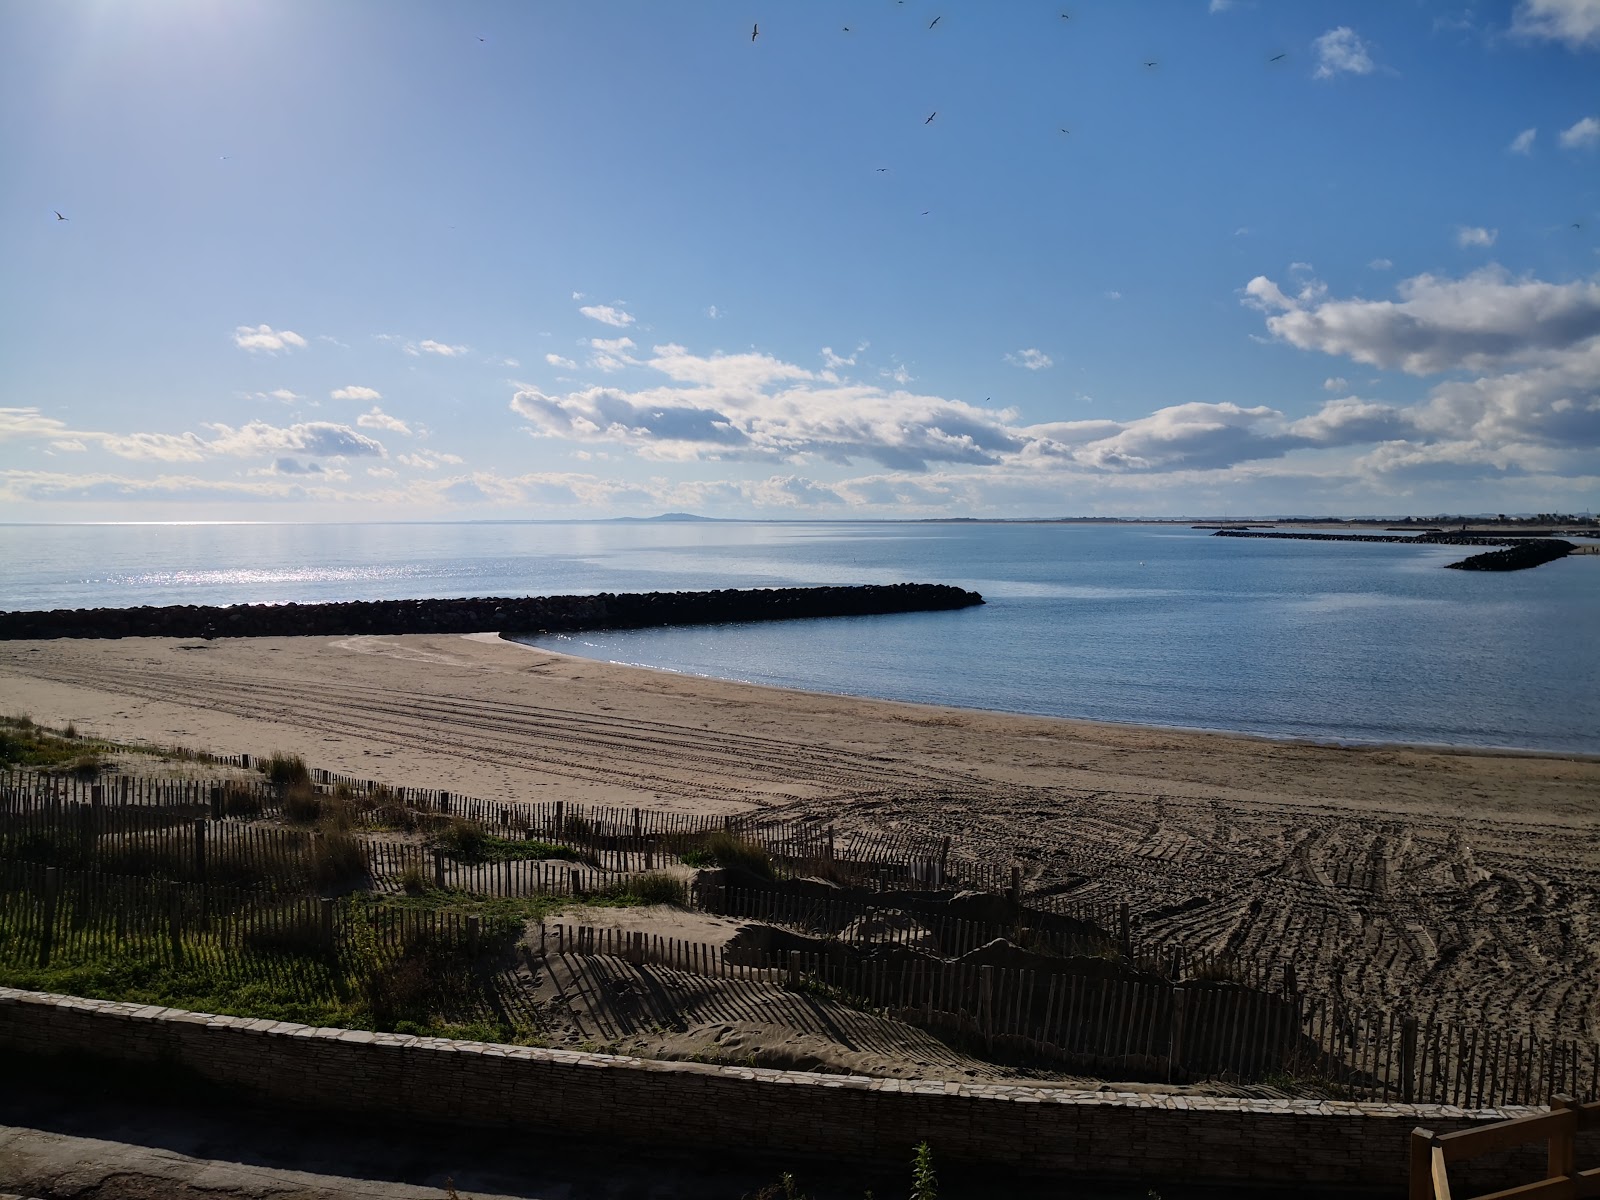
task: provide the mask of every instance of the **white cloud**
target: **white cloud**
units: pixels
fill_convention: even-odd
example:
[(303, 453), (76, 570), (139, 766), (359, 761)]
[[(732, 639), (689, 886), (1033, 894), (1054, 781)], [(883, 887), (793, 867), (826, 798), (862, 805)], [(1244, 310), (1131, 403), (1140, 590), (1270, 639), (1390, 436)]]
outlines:
[(1561, 132), (1558, 139), (1561, 146), (1568, 149), (1589, 148), (1600, 144), (1600, 118), (1593, 116), (1586, 116), (1567, 129)]
[(124, 434), (98, 433), (90, 435), (102, 449), (119, 457), (136, 460), (165, 461), (201, 461), (212, 447), (192, 432), (179, 435), (160, 433), (140, 433)]
[(1272, 281), (1258, 276), (1245, 288), (1249, 298), (1266, 297), (1266, 306), (1285, 310), (1266, 319), (1272, 335), (1301, 348), (1345, 356), (1366, 364), (1422, 375), (1457, 369), (1493, 371), (1508, 364), (1539, 361), (1600, 334), (1600, 282), (1548, 283), (1532, 279), (1513, 279), (1502, 269), (1489, 267), (1455, 281), (1422, 274), (1398, 284), (1399, 301), (1335, 300), (1307, 305), (1287, 299)]
[(366, 474), (374, 478), (387, 479), (397, 479), (399, 473), (392, 468), (386, 467), (367, 467)]
[(359, 427), (384, 430), (411, 437), (413, 431), (404, 421), (382, 411), (378, 406), (374, 405), (372, 409), (356, 418)]
[(1123, 297), (1123, 293), (1117, 290), (1109, 290), (1104, 293), (1107, 298), (1113, 301), (1120, 301)]
[(618, 307), (606, 305), (581, 306), (578, 311), (583, 315), (600, 322), (615, 327), (623, 328), (634, 324), (636, 319), (633, 315), (622, 310)]
[(1323, 389), (1331, 392), (1348, 390), (1349, 386), (1348, 380), (1341, 376), (1333, 376), (1325, 379), (1322, 385)]
[(52, 450), (69, 453), (79, 453), (88, 451), (87, 443), (77, 439), (67, 439), (63, 440), (52, 441), (48, 444)]
[(304, 400), (306, 397), (283, 387), (269, 392), (257, 392), (248, 394), (250, 399), (275, 401), (283, 403), (292, 403)]
[(847, 357), (836, 354), (830, 347), (824, 346), (821, 351), (825, 366), (830, 370), (835, 370), (841, 366), (856, 366), (857, 358), (854, 353)]
[(377, 390), (363, 386), (352, 385), (334, 390), (330, 394), (331, 398), (337, 400), (347, 400), (365, 402), (381, 400), (381, 395)]
[(1215, 14), (1228, 11), (1234, 7), (1238, 0), (1210, 0), (1208, 11), (1211, 14)]
[(1537, 135), (1537, 127), (1522, 130), (1511, 142), (1507, 147), (1510, 152), (1525, 155), (1530, 155)]
[(1013, 353), (1008, 353), (1004, 356), (1004, 360), (1012, 365), (1018, 366), (1032, 371), (1036, 371), (1047, 368), (1053, 365), (1053, 360), (1045, 353), (1035, 348), (1026, 348)]
[(256, 327), (238, 326), (233, 334), (235, 345), (248, 351), (275, 353), (283, 350), (304, 348), (307, 344), (306, 339), (297, 333), (287, 330), (275, 331), (265, 323)]
[(1487, 248), (1493, 246), (1497, 238), (1498, 230), (1481, 227), (1468, 227), (1462, 226), (1457, 228), (1457, 244), (1462, 247), (1470, 247), (1475, 246)]
[(1349, 26), (1339, 26), (1319, 36), (1312, 44), (1318, 56), (1318, 65), (1313, 75), (1320, 79), (1329, 79), (1341, 73), (1364, 75), (1372, 73), (1375, 68), (1368, 47)]
[(386, 457), (386, 452), (380, 443), (359, 433), (347, 426), (326, 422), (299, 423), (288, 427), (275, 427), (261, 421), (253, 421), (237, 429), (223, 424), (209, 424), (215, 435), (206, 446), (212, 453), (238, 457), (259, 457), (288, 453), (298, 453), (321, 457)]
[(575, 370), (578, 364), (573, 360), (554, 353), (546, 353), (545, 358), (547, 364), (565, 370)]
[(1512, 32), (1521, 36), (1561, 41), (1574, 50), (1600, 45), (1600, 0), (1522, 0), (1513, 15)]
[(718, 305), (709, 305), (706, 311), (709, 318), (713, 320), (719, 319), (723, 315), (719, 310)]
[(1369, 269), (1381, 271), (1391, 270), (1394, 265), (1391, 259), (1385, 258), (1375, 258), (1368, 263)]
[(456, 357), (467, 353), (471, 347), (463, 345), (454, 345), (446, 344), (430, 339), (425, 339), (419, 345), (419, 349), (423, 352), (448, 357)]
[(427, 470), (436, 470), (439, 466), (448, 464), (459, 465), (465, 461), (459, 456), (447, 453), (423, 450), (419, 450), (411, 454), (398, 455), (395, 461), (405, 466)]

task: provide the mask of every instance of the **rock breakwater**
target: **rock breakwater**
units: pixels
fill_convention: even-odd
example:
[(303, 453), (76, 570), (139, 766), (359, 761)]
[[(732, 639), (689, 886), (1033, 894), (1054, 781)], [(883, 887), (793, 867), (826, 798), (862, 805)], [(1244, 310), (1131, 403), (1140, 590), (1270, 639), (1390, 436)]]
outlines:
[(949, 610), (984, 604), (981, 594), (946, 585), (907, 584), (637, 593), (542, 597), (392, 600), (301, 604), (108, 608), (0, 613), (0, 639), (160, 637), (219, 637), (500, 632), (556, 632)]
[(1448, 568), (1478, 571), (1511, 571), (1535, 567), (1566, 556), (1577, 549), (1572, 543), (1558, 539), (1542, 539), (1517, 544), (1509, 548), (1472, 556), (1462, 561), (1446, 564)]

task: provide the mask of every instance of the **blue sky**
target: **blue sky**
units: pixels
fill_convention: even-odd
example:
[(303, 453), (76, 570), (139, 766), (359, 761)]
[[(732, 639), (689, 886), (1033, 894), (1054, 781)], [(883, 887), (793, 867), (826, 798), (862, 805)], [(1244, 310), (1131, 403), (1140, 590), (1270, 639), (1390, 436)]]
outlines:
[(684, 509), (717, 516), (1043, 516), (1589, 510), (1600, 483), (1600, 0), (1363, 4), (1268, 0), (1024, 3), (899, 0), (447, 4), (215, 0), (0, 3), (0, 516), (14, 520), (332, 520), (613, 516)]

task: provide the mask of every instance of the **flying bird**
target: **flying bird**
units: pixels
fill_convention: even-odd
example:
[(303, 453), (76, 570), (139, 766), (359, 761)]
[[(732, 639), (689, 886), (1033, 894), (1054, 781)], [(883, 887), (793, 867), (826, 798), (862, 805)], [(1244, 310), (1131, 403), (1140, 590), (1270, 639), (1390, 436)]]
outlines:
[(931, 215), (931, 210), (924, 210), (921, 215)]
[(924, 122), (925, 125), (931, 122), (937, 115), (937, 110), (935, 110)]
[(929, 29), (931, 29), (937, 25), (942, 18), (942, 15), (936, 17), (930, 22)]
[(70, 219), (66, 218), (56, 210), (52, 210), (59, 221), (65, 221)]
[(1157, 61), (1145, 61), (1143, 65), (1144, 65), (1148, 68), (1153, 68), (1158, 65)]
[(1070, 130), (1066, 128), (1060, 128), (1059, 132), (1063, 134), (1070, 134)]
[(890, 168), (876, 168), (877, 173), (886, 173)]
[(851, 32), (850, 27), (846, 26), (847, 27), (843, 27), (843, 31), (846, 32)]
[(1269, 62), (1276, 62), (1286, 57), (1286, 53), (1280, 53), (1268, 59)]
[(758, 24), (753, 24), (751, 37), (751, 41), (754, 42), (758, 36), (759, 30)]

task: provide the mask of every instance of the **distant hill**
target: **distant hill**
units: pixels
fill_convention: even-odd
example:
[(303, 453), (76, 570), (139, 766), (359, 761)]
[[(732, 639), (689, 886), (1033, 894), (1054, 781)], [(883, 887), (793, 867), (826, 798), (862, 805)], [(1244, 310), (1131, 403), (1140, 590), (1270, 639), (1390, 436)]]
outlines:
[(689, 513), (673, 512), (650, 517), (619, 517), (610, 519), (615, 523), (713, 523), (722, 521), (723, 519), (707, 517)]

